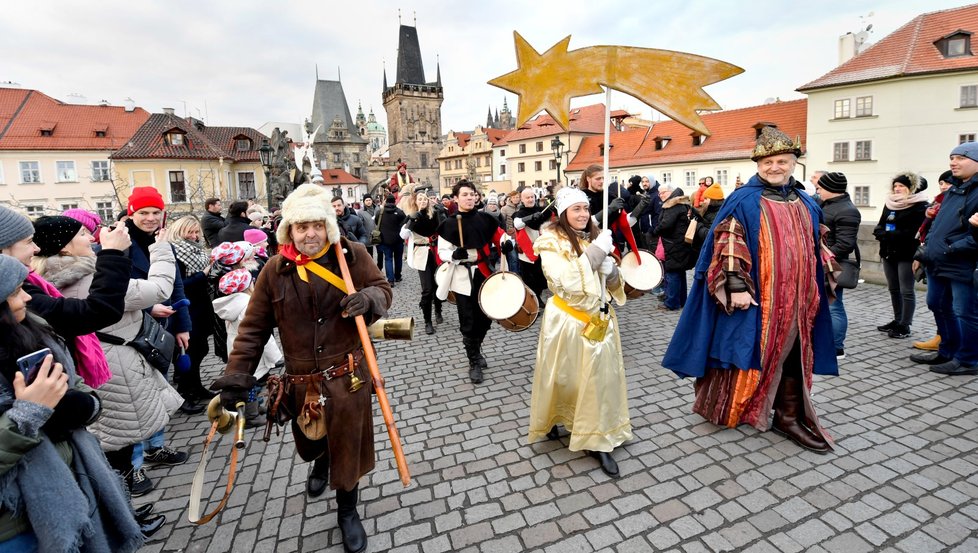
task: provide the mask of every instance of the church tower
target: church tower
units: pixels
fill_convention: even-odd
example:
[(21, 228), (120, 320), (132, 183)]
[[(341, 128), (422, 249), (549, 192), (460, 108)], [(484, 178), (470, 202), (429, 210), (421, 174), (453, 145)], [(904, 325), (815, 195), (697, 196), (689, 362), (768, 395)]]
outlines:
[(389, 87), (385, 68), (384, 75), (383, 104), (387, 113), (390, 159), (393, 164), (399, 159), (407, 164), (408, 170), (418, 181), (436, 186), (439, 182), (439, 167), (436, 159), (441, 149), (441, 107), (444, 98), (439, 65), (437, 69), (435, 82), (426, 82), (416, 27), (400, 25), (396, 81)]

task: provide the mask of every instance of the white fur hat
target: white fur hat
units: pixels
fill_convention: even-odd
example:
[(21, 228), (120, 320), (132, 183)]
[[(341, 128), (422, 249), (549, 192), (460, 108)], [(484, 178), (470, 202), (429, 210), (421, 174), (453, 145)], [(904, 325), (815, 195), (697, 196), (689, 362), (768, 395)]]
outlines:
[(564, 187), (558, 191), (555, 198), (556, 208), (558, 216), (564, 212), (570, 206), (577, 203), (583, 203), (588, 204), (589, 200), (586, 194), (580, 189), (569, 187)]
[(340, 234), (334, 210), (331, 204), (332, 195), (322, 186), (312, 183), (305, 183), (296, 188), (283, 202), (281, 211), (282, 219), (276, 234), (279, 244), (292, 244), (289, 229), (291, 225), (297, 223), (320, 221), (325, 222), (327, 230), (327, 240), (332, 244), (339, 242)]

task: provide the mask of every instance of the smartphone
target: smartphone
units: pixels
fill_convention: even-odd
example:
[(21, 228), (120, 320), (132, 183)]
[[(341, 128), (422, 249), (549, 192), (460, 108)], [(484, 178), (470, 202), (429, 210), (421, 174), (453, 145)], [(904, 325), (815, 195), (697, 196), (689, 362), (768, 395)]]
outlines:
[(17, 361), (18, 368), (24, 375), (26, 384), (29, 385), (35, 380), (46, 356), (53, 354), (49, 348), (44, 348), (30, 354), (20, 357)]
[(168, 212), (164, 210), (162, 215), (162, 219), (161, 223), (160, 230), (165, 230), (166, 228), (167, 219), (168, 215)]

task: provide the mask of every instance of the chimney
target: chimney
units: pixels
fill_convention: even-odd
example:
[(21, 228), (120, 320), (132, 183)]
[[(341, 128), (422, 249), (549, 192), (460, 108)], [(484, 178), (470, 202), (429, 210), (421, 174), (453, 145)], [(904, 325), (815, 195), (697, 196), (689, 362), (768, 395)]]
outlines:
[(174, 108), (170, 107), (164, 107), (163, 110), (164, 114), (169, 115), (175, 115), (174, 110)]
[(850, 32), (839, 37), (838, 50), (838, 61), (839, 65), (843, 64), (857, 55), (857, 49), (856, 36)]
[(133, 112), (135, 108), (135, 103), (134, 101), (131, 97), (127, 97), (124, 102), (124, 108), (126, 112)]

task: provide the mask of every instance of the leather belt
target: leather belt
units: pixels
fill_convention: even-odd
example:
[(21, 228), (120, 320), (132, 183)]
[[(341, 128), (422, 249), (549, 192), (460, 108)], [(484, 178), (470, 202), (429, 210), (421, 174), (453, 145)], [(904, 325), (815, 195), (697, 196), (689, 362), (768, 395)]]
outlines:
[(341, 364), (335, 365), (321, 371), (309, 374), (300, 375), (286, 374), (283, 376), (292, 384), (308, 384), (313, 383), (318, 380), (327, 380), (327, 381), (353, 373), (357, 365), (357, 359), (355, 359), (353, 353), (347, 353), (347, 361)]

